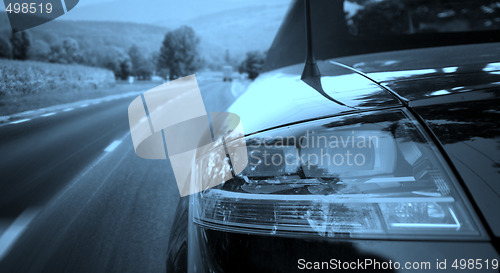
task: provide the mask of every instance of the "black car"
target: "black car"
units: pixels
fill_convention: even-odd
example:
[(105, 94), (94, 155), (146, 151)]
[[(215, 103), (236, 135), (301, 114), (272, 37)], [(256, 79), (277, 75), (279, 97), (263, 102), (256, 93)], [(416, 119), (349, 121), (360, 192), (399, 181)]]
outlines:
[(245, 131), (248, 151), (248, 165), (242, 173), (221, 185), (181, 199), (171, 237), (167, 263), (167, 272), (301, 272), (305, 271), (386, 272), (420, 271), (431, 272), (498, 271), (500, 241), (500, 1), (454, 0), (429, 1), (363, 0), (300, 0), (293, 3), (268, 53), (265, 72), (258, 77), (228, 110), (239, 115)]

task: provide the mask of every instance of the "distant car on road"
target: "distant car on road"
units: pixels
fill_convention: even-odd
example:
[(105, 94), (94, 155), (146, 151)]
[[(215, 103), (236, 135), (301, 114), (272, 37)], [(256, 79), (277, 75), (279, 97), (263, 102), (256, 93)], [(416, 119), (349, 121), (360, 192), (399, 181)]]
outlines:
[(233, 70), (232, 66), (224, 66), (223, 69), (223, 80), (224, 82), (228, 81), (232, 81), (232, 78)]

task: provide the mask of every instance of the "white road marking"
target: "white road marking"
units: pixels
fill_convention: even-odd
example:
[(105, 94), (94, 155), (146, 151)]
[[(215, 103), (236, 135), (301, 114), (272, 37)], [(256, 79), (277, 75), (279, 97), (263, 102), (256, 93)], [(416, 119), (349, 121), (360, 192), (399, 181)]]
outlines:
[(234, 80), (231, 84), (231, 92), (233, 96), (234, 97), (238, 96), (236, 94), (235, 82)]
[(28, 121), (32, 120), (30, 119), (20, 119), (22, 120), (19, 120), (15, 121), (9, 123), (11, 124), (16, 124)]
[(52, 116), (56, 114), (55, 112), (50, 112), (52, 113), (48, 113), (41, 115), (41, 117), (45, 117)]
[[(102, 153), (100, 157), (88, 166), (76, 177), (72, 180), (64, 190), (59, 193), (57, 197), (52, 200), (52, 204), (57, 204), (56, 200), (62, 196), (73, 187), (80, 181), (102, 161), (112, 153), (106, 152)], [(125, 139), (126, 138), (130, 136), (130, 131), (126, 133), (118, 140), (121, 144)], [(119, 160), (121, 161), (125, 159), (125, 157), (123, 157)], [(120, 164), (115, 164), (114, 167), (115, 168)], [(97, 190), (93, 192), (95, 193), (94, 194), (98, 191)], [(104, 183), (100, 184), (103, 185)], [(111, 174), (111, 172), (108, 173)], [(102, 180), (105, 181), (105, 179)]]
[(103, 150), (106, 152), (112, 152), (114, 150), (121, 144), (122, 140), (116, 140), (114, 141), (108, 146)]
[(62, 111), (67, 112), (75, 109), (71, 107), (72, 108), (67, 108)]
[(33, 208), (27, 208), (22, 214), (17, 217), (14, 221), (0, 237), (0, 260), (6, 255), (12, 246), (24, 231), (34, 218), (38, 212), (38, 210)]
[(231, 93), (233, 97), (233, 98), (237, 98), (244, 92), (246, 88), (246, 84), (243, 83), (243, 82), (236, 80), (235, 79), (232, 83), (231, 88)]
[[(5, 116), (0, 116), (0, 126), (3, 126), (18, 123), (20, 122), (11, 123), (10, 120), (29, 117), (30, 118), (37, 118), (46, 113), (55, 112), (59, 112), (64, 110), (69, 111), (73, 109), (86, 104), (90, 105), (94, 105), (109, 101), (135, 96), (139, 95), (143, 93), (148, 90), (143, 90), (139, 91), (135, 91), (122, 94), (108, 96), (94, 99), (89, 99), (76, 102), (69, 103), (51, 106), (34, 110), (30, 110), (26, 111)], [(23, 120), (22, 122), (27, 121)]]

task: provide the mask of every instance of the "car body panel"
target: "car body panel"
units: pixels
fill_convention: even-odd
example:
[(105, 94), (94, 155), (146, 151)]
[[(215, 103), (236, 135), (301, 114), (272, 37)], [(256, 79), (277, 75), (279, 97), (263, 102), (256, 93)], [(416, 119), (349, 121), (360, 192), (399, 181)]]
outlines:
[(391, 90), (409, 101), (409, 106), (417, 112), (435, 135), (449, 156), (483, 214), (495, 236), (500, 236), (500, 220), (497, 209), (500, 205), (500, 113), (500, 44), (496, 43), (480, 44), (406, 50), (387, 53), (369, 54), (335, 59), (335, 61), (352, 67), (383, 86)]
[[(498, 254), (489, 242), (406, 241), (356, 240), (295, 237), (255, 235), (216, 231), (203, 228), (193, 225), (191, 234), (189, 272), (271, 272), (275, 273), (300, 272), (304, 270), (300, 264), (302, 258), (306, 262), (329, 262), (333, 259), (344, 262), (350, 262), (368, 259), (381, 263), (385, 262), (400, 263), (402, 267), (408, 262), (413, 263), (417, 262), (422, 266), (430, 266), (430, 268), (418, 270), (409, 269), (413, 272), (456, 272), (452, 265), (455, 260), (466, 259), (480, 259), (487, 260), (498, 259)], [(403, 272), (408, 270), (396, 268), (380, 270), (364, 268), (349, 270), (349, 272)], [(446, 261), (446, 269), (436, 270), (436, 261)], [(482, 270), (470, 270), (476, 272), (494, 272), (490, 269), (486, 271), (484, 266)], [(329, 267), (320, 272), (335, 270)], [(428, 262), (430, 265), (421, 265)]]
[[(479, 93), (473, 101), (459, 101), (447, 104), (414, 107), (415, 111), (420, 115), (439, 140), (459, 173), (488, 224), (495, 236), (500, 237), (500, 220), (498, 210), (500, 206), (500, 155), (499, 151), (500, 147), (500, 90), (485, 92), (474, 92)], [(483, 94), (490, 94), (489, 98)]]

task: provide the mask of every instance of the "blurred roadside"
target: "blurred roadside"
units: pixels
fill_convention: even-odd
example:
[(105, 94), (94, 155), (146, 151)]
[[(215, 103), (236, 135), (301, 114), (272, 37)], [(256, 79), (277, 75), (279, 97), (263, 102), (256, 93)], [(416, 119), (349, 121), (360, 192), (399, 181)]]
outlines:
[(29, 111), (34, 111), (43, 108), (88, 100), (96, 99), (116, 95), (121, 95), (136, 91), (145, 91), (154, 87), (162, 83), (147, 81), (130, 84), (124, 81), (120, 81), (111, 85), (98, 87), (99, 88), (75, 89), (48, 90), (47, 92), (40, 92), (29, 94), (20, 94), (5, 96), (0, 100), (0, 117), (3, 117)]
[[(63, 112), (72, 109), (85, 107), (92, 105), (128, 97), (134, 97), (165, 82), (161, 79), (146, 81), (134, 81), (132, 77), (129, 81), (118, 81), (96, 88), (82, 88), (64, 89), (58, 88), (44, 92), (40, 92), (13, 94), (3, 97), (0, 103), (0, 125), (11, 123), (21, 123), (35, 117), (40, 117), (51, 116), (58, 112)], [(223, 73), (218, 71), (203, 71), (196, 74), (198, 82), (204, 86), (208, 86), (208, 88), (203, 90), (204, 94), (209, 95), (212, 93), (210, 86), (214, 84), (218, 85), (222, 83)], [(232, 78), (230, 90), (231, 96), (235, 99), (243, 93), (251, 82), (246, 75), (233, 72), (231, 76)]]

